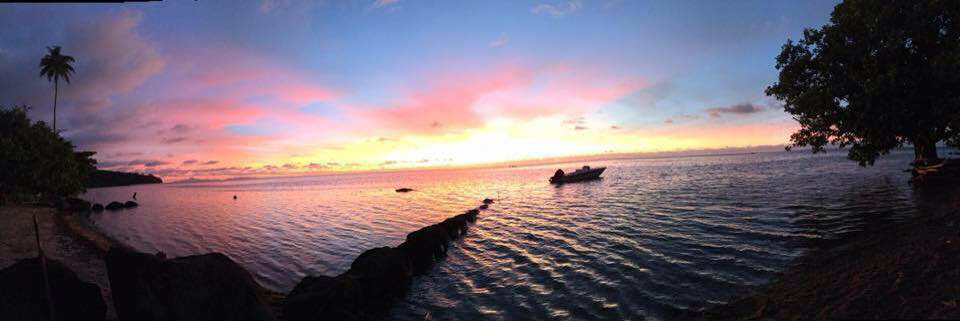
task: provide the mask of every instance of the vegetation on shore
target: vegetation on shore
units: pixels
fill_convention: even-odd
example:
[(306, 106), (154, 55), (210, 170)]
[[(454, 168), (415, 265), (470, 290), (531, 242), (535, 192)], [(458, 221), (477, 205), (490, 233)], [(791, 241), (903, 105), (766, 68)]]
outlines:
[(132, 185), (141, 184), (154, 184), (163, 183), (162, 179), (156, 176), (148, 174), (131, 173), (103, 170), (96, 170), (91, 174), (86, 182), (86, 187), (91, 188)]
[(849, 147), (848, 157), (864, 167), (895, 148), (910, 144), (914, 150), (914, 175), (927, 176), (916, 187), (915, 197), (922, 198), (922, 215), (890, 226), (883, 230), (823, 245), (776, 281), (736, 301), (702, 311), (705, 320), (825, 320), (848, 319), (960, 319), (960, 239), (956, 228), (960, 223), (960, 202), (955, 185), (960, 169), (953, 163), (943, 162), (936, 150), (937, 143), (960, 144), (960, 58), (960, 2), (939, 0), (887, 1), (846, 0), (835, 7), (828, 24), (818, 29), (806, 29), (800, 42), (787, 41), (777, 58), (778, 80), (765, 92), (783, 102), (785, 111), (793, 115), (802, 127), (790, 137), (794, 146), (811, 146), (814, 152), (822, 152), (827, 144)]
[(960, 26), (960, 2), (939, 0), (901, 1), (885, 1), (847, 0), (837, 5), (832, 12), (830, 22), (818, 29), (806, 29), (800, 41), (788, 40), (777, 57), (776, 68), (780, 70), (778, 81), (767, 88), (766, 93), (784, 104), (784, 108), (802, 127), (790, 137), (794, 146), (811, 146), (814, 152), (822, 152), (827, 143), (849, 148), (849, 157), (862, 165), (873, 164), (876, 158), (906, 144), (912, 145), (915, 152), (914, 166), (926, 166), (939, 163), (936, 143), (960, 144), (960, 90)]
[(92, 158), (95, 152), (87, 151), (77, 151), (73, 144), (62, 137), (42, 121), (33, 122), (27, 117), (28, 106), (18, 106), (7, 108), (0, 106), (0, 151), (0, 168), (4, 169), (0, 174), (0, 204), (9, 199), (39, 197), (43, 199), (66, 197), (85, 192), (86, 188), (140, 184), (162, 183), (161, 178), (151, 175), (98, 170), (95, 166), (97, 161)]
[(83, 192), (88, 178), (95, 170), (96, 160), (92, 158), (95, 152), (77, 152), (73, 144), (62, 137), (41, 121), (31, 122), (27, 115), (28, 106), (18, 106), (11, 108), (0, 107), (0, 151), (0, 169), (0, 200), (7, 195), (40, 195), (44, 197), (68, 196)]

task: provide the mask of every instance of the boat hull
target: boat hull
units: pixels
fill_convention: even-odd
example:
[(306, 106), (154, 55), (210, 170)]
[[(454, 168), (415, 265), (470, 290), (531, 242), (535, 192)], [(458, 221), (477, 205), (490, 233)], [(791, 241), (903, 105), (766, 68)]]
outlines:
[(561, 177), (552, 177), (549, 179), (550, 183), (557, 184), (570, 183), (598, 179), (605, 169), (605, 167), (599, 167), (601, 168), (596, 168), (585, 171), (576, 172), (565, 175)]

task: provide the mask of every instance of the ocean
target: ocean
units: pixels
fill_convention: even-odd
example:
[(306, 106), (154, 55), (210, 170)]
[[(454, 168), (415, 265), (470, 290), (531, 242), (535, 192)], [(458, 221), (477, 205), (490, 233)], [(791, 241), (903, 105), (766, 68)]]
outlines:
[[(485, 197), (498, 201), (480, 215), (465, 237), (453, 243), (445, 259), (415, 278), (407, 296), (399, 301), (390, 314), (397, 320), (423, 320), (428, 313), (433, 320), (667, 320), (679, 313), (729, 301), (773, 279), (811, 249), (918, 215), (918, 202), (905, 171), (913, 155), (911, 150), (896, 150), (870, 167), (860, 167), (842, 152), (813, 155), (806, 151), (771, 151), (733, 155), (622, 159), (589, 162), (592, 167), (607, 166), (601, 180), (556, 186), (546, 181), (558, 167), (570, 171), (586, 164), (572, 163), (531, 166), (397, 171), (132, 186), (92, 189), (84, 197), (94, 202), (126, 201), (136, 191), (139, 208), (92, 214), (92, 222), (104, 232), (140, 250), (179, 256), (221, 251), (251, 271), (262, 285), (277, 291), (288, 292), (306, 275), (335, 275), (346, 271), (355, 257), (367, 249), (401, 244), (407, 233), (478, 206)], [(399, 187), (414, 188), (412, 193), (396, 193)]]

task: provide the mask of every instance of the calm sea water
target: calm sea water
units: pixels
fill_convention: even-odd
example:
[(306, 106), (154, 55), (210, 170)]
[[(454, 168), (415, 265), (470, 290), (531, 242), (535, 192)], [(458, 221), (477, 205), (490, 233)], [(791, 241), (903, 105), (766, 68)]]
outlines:
[[(556, 168), (573, 169), (582, 163), (527, 167), (351, 174), (206, 183), (149, 185), (90, 190), (86, 197), (102, 203), (127, 199), (137, 191), (140, 208), (92, 215), (93, 222), (105, 232), (141, 250), (179, 256), (218, 251), (226, 254), (252, 271), (262, 284), (277, 291), (289, 291), (304, 275), (336, 275), (346, 270), (357, 254), (374, 247), (399, 245), (409, 232), (477, 206), (484, 197), (499, 199), (471, 228), (467, 236), (453, 244), (446, 259), (415, 280), (407, 297), (398, 303), (392, 314), (397, 320), (422, 320), (428, 312), (434, 320), (668, 319), (678, 311), (726, 302), (753, 286), (762, 285), (820, 241), (841, 238), (915, 215), (917, 206), (905, 169), (913, 153), (901, 150), (880, 160), (874, 167), (862, 168), (839, 152), (813, 156), (807, 152), (764, 152), (745, 155), (600, 161), (589, 165), (608, 167), (602, 180), (554, 187), (546, 182)], [(395, 193), (397, 187), (412, 187), (416, 192)]]

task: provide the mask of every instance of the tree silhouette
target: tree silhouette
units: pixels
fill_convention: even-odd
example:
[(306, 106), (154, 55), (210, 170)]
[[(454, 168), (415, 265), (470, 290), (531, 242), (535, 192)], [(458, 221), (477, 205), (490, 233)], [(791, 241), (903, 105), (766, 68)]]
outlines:
[(54, 82), (55, 86), (55, 94), (53, 120), (53, 131), (57, 132), (56, 120), (56, 116), (58, 89), (58, 82), (61, 77), (69, 84), (70, 82), (70, 74), (75, 72), (71, 64), (76, 61), (72, 56), (62, 55), (60, 46), (47, 47), (48, 53), (42, 59), (40, 63), (41, 70), (40, 77), (47, 77), (48, 81)]
[(960, 41), (960, 1), (925, 0), (905, 1), (882, 1), (848, 0), (834, 7), (829, 23), (819, 29), (806, 29), (800, 42), (788, 40), (777, 57), (778, 81), (766, 89), (766, 94), (775, 97), (784, 103), (785, 111), (793, 115), (802, 127), (790, 137), (794, 146), (811, 146), (814, 152), (822, 152), (827, 143), (850, 148), (848, 156), (862, 165), (872, 164), (877, 157), (905, 144), (912, 144), (915, 152), (914, 166), (920, 166), (938, 162), (936, 143), (943, 141), (950, 143), (960, 142)]

